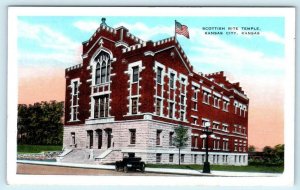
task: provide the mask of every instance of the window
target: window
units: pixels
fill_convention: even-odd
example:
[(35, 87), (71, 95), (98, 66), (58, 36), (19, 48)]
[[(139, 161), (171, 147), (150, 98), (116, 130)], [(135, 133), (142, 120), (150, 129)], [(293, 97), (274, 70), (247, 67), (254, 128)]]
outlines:
[(173, 74), (172, 72), (170, 75), (170, 88), (174, 89), (172, 88), (174, 88), (174, 84), (175, 80), (174, 82), (175, 76), (174, 72)]
[(161, 133), (162, 131), (161, 130), (157, 130), (156, 137), (156, 145), (161, 145)]
[(234, 151), (237, 151), (237, 144), (235, 144), (234, 147)]
[(131, 69), (133, 70), (132, 77), (132, 82), (138, 82), (139, 78), (139, 68), (140, 67), (136, 66)]
[(157, 163), (161, 162), (161, 154), (156, 154), (156, 161)]
[(234, 131), (236, 134), (237, 130), (237, 125), (234, 125)]
[(209, 104), (209, 94), (207, 92), (203, 91), (203, 103), (208, 104)]
[(169, 118), (173, 118), (173, 110), (174, 104), (175, 103), (171, 102), (169, 104)]
[(198, 163), (197, 162), (197, 155), (194, 155), (194, 164)]
[(132, 98), (131, 101), (132, 101), (131, 104), (131, 113), (133, 114), (137, 114), (138, 110), (138, 98)]
[(219, 129), (219, 123), (213, 123), (213, 129)]
[(130, 144), (136, 144), (136, 129), (129, 129), (130, 135)]
[(107, 72), (106, 68), (106, 64), (103, 60), (101, 67), (101, 83), (105, 83), (106, 81), (106, 76)]
[(223, 124), (223, 131), (227, 131), (226, 132), (228, 131), (228, 125), (227, 124)]
[(214, 98), (214, 101), (213, 106), (217, 108), (219, 108), (219, 98), (216, 96), (212, 97)]
[(102, 96), (98, 96), (94, 97), (94, 118), (99, 118), (108, 117), (108, 105), (109, 101), (108, 99), (108, 95), (104, 95)]
[(102, 145), (102, 130), (96, 130), (96, 132), (98, 140), (98, 149), (101, 149)]
[(193, 110), (197, 110), (197, 102), (193, 102)]
[(106, 53), (102, 51), (95, 59), (96, 64), (95, 73), (95, 85), (103, 84), (104, 83), (109, 82), (110, 78), (110, 58), (109, 54)]
[(229, 102), (225, 101), (223, 101), (223, 109), (224, 111), (228, 111), (228, 108)]
[(171, 162), (172, 163), (174, 159), (174, 154), (169, 154), (169, 162)]
[(197, 94), (197, 90), (198, 89), (194, 88), (193, 97), (194, 100), (197, 100), (197, 96), (198, 92)]
[(169, 146), (173, 146), (173, 138), (174, 132), (170, 132), (169, 135)]
[(157, 70), (157, 82), (158, 84), (162, 84), (162, 68), (158, 67)]
[(202, 141), (202, 148), (205, 149), (206, 147), (206, 138), (203, 138)]
[(161, 99), (157, 98), (156, 101), (156, 115), (161, 115), (161, 101), (162, 103)]
[(183, 95), (181, 95), (180, 102), (182, 106), (181, 108), (183, 109), (184, 108), (183, 105), (185, 105), (185, 96)]
[(183, 154), (181, 154), (181, 161), (183, 164), (184, 160), (185, 155)]
[(71, 119), (69, 120), (73, 121), (77, 121), (78, 119), (78, 107), (79, 107), (78, 103), (79, 97), (78, 99), (79, 91), (79, 81), (77, 80), (71, 83), (72, 90), (71, 105)]
[(75, 132), (71, 132), (71, 146), (75, 146), (76, 144)]
[(184, 121), (185, 112), (184, 111), (180, 111), (180, 120), (183, 121)]
[(197, 118), (193, 118), (193, 124), (197, 125)]
[(100, 63), (97, 63), (96, 68), (95, 84), (98, 85), (96, 84), (100, 84), (100, 75), (101, 77), (100, 72), (101, 68), (100, 67)]

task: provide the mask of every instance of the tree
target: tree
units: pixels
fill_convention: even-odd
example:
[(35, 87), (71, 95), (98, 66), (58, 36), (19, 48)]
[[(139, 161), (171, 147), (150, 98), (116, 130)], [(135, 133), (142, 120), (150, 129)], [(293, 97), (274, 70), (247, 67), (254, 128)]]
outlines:
[(26, 105), (22, 104), (18, 105), (18, 144), (44, 145), (58, 145), (62, 144), (62, 139), (63, 125), (62, 121), (63, 113), (63, 109), (64, 103), (62, 102), (50, 101), (52, 102), (47, 102), (35, 103), (32, 105)]
[(251, 152), (255, 152), (256, 150), (255, 146), (251, 145), (248, 147), (248, 151)]
[(175, 135), (174, 140), (173, 138), (174, 146), (176, 146), (177, 149), (178, 147), (179, 153), (179, 164), (180, 166), (181, 157), (180, 159), (181, 155), (180, 152), (182, 148), (186, 147), (188, 144), (187, 142), (189, 138), (188, 135), (188, 128), (181, 125), (178, 126), (178, 127), (174, 129)]

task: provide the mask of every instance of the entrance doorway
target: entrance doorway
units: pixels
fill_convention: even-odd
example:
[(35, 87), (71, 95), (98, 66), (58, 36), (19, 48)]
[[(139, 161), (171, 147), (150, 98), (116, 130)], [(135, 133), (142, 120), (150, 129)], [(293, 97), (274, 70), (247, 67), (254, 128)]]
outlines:
[(107, 148), (110, 148), (112, 143), (112, 129), (108, 128), (106, 129), (105, 129), (107, 137)]
[(88, 148), (91, 149), (93, 148), (93, 132), (94, 131), (91, 130), (87, 131), (88, 140), (89, 140), (88, 144)]

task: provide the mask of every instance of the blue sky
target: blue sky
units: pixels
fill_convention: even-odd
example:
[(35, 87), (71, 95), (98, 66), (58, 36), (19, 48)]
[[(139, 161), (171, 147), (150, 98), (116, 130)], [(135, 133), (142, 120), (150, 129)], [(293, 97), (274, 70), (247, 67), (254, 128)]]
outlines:
[[(117, 27), (123, 25), (128, 28), (131, 33), (144, 40), (151, 40), (156, 41), (165, 38), (170, 37), (174, 35), (174, 19), (189, 27), (190, 35), (190, 40), (182, 36), (178, 36), (179, 41), (186, 53), (195, 69), (200, 72), (208, 73), (223, 70), (229, 74), (234, 73), (258, 75), (262, 74), (277, 75), (283, 75), (284, 43), (284, 19), (281, 17), (130, 17), (106, 17), (106, 23), (112, 27)], [(37, 67), (44, 66), (65, 68), (77, 64), (80, 60), (80, 50), (82, 42), (89, 39), (101, 22), (101, 17), (76, 17), (66, 16), (62, 17), (56, 16), (24, 16), (19, 18), (18, 40), (19, 62), (20, 66), (29, 67)], [(201, 27), (234, 27), (260, 27), (260, 35), (205, 35)]]

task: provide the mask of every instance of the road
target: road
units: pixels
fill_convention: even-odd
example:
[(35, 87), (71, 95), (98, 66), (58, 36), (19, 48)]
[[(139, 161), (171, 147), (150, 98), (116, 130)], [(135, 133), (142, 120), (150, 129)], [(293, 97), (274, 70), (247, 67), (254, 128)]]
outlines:
[(53, 166), (39, 165), (18, 163), (17, 166), (17, 174), (21, 174), (42, 175), (84, 175), (105, 176), (177, 176), (179, 175), (172, 174), (168, 174), (150, 173), (146, 172), (144, 173), (132, 171), (130, 171), (127, 173), (121, 172), (117, 172), (113, 170), (95, 169), (77, 168), (73, 167)]

